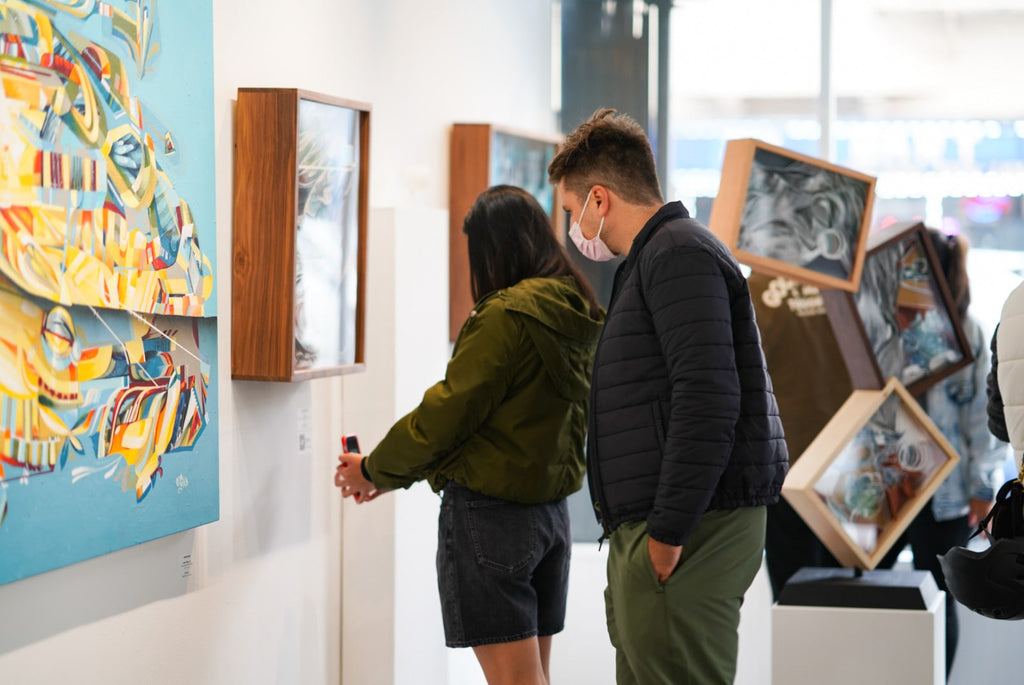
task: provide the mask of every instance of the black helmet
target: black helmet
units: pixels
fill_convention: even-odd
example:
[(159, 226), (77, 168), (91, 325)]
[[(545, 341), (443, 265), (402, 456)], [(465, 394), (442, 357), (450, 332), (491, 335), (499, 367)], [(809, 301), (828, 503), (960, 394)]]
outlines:
[(979, 525), (975, 535), (985, 530), (991, 520), (992, 528), (990, 536), (993, 542), (988, 549), (978, 552), (955, 546), (939, 558), (948, 590), (956, 600), (976, 613), (995, 619), (1015, 620), (1024, 619), (1024, 487), (1017, 478), (1004, 484), (998, 494), (992, 511)]

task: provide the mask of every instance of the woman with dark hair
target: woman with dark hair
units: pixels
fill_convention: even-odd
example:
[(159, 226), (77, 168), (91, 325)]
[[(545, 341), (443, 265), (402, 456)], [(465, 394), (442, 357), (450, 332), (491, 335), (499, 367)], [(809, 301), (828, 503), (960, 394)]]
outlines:
[[(972, 363), (928, 388), (917, 400), (961, 457), (960, 461), (880, 564), (883, 569), (891, 567), (904, 546), (909, 543), (913, 552), (915, 569), (930, 570), (941, 590), (946, 590), (945, 580), (937, 557), (953, 547), (966, 545), (974, 528), (993, 507), (995, 495), (1003, 481), (1003, 467), (1007, 456), (1005, 445), (996, 441), (987, 428), (987, 410), (986, 378), (989, 368), (988, 337), (968, 311), (971, 298), (966, 262), (969, 244), (963, 235), (948, 235), (930, 228), (928, 234), (950, 292), (954, 310), (949, 314), (960, 322), (974, 358)], [(958, 623), (953, 598), (948, 596), (946, 607), (946, 655), (947, 677), (952, 667), (958, 641)]]
[(516, 186), (495, 186), (481, 193), (464, 221), (475, 307), (460, 331), (444, 379), (426, 391), (420, 406), (397, 422), (370, 455), (342, 454), (335, 479), (343, 495), (364, 503), (387, 491), (425, 480), (442, 495), (437, 566), (446, 644), (450, 647), (472, 647), (489, 683), (548, 683), (551, 636), (563, 629), (571, 542), (566, 497), (581, 487), (584, 470), (584, 447), (592, 356), (604, 316), (594, 294), (554, 235), (547, 215), (533, 197)]

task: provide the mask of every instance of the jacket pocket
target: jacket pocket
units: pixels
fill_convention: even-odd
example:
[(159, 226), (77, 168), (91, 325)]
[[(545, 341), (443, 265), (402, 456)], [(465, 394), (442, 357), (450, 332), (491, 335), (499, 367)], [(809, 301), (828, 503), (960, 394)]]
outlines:
[(504, 575), (515, 575), (529, 566), (534, 560), (538, 537), (536, 519), (531, 507), (527, 505), (512, 503), (493, 498), (466, 501), (466, 508), (468, 525), (477, 563), (483, 567)]

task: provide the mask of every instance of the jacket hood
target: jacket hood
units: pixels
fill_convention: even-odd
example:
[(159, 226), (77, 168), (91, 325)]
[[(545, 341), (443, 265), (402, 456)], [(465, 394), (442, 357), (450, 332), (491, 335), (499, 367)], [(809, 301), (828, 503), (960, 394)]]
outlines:
[(577, 400), (588, 396), (593, 354), (604, 318), (602, 310), (595, 319), (589, 313), (589, 304), (576, 287), (572, 278), (567, 276), (556, 278), (527, 278), (504, 292), (506, 310), (523, 316), (524, 325), (559, 393), (567, 399)]

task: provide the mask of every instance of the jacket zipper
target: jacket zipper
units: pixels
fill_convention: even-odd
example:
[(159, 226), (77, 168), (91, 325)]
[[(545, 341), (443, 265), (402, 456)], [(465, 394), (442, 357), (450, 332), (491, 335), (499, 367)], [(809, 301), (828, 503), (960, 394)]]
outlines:
[[(609, 539), (612, 531), (606, 518), (609, 512), (603, 487), (601, 485), (596, 425), (596, 393), (594, 381), (596, 379), (592, 377), (591, 405), (588, 414), (588, 450), (593, 456), (592, 463), (588, 465), (588, 478), (591, 490), (595, 495), (596, 500), (593, 505), (598, 521), (604, 531), (598, 541), (599, 552), (604, 541)], [(595, 374), (599, 368), (598, 361), (605, 328), (602, 329), (595, 352), (593, 369)], [(609, 314), (612, 308), (609, 304)]]

